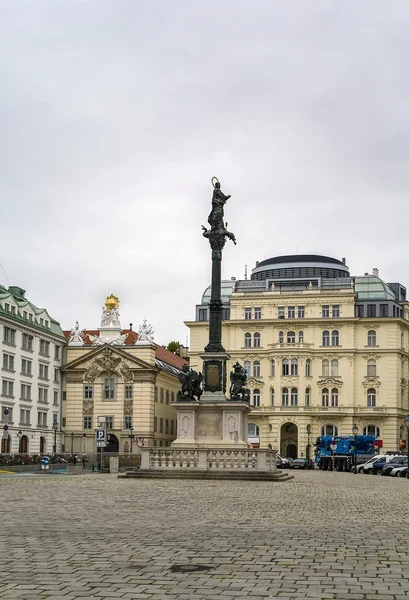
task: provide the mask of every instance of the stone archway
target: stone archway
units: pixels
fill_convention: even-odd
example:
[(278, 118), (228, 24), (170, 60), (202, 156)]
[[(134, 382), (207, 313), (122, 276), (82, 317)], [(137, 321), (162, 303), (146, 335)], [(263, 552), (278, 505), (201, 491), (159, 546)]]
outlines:
[(4, 439), (4, 437), (1, 441), (1, 453), (9, 454), (11, 451), (11, 437), (9, 433), (7, 439)]
[(119, 442), (117, 436), (111, 433), (108, 433), (107, 440), (108, 441), (107, 445), (104, 449), (105, 452), (110, 453), (119, 453)]
[(289, 458), (297, 458), (298, 450), (298, 428), (296, 424), (289, 422), (282, 424), (280, 431), (280, 452), (281, 456)]
[(27, 454), (28, 452), (28, 438), (26, 435), (22, 435), (20, 439), (19, 446), (19, 453), (23, 454)]
[(44, 437), (42, 435), (40, 438), (40, 454), (45, 454), (46, 452), (46, 441)]

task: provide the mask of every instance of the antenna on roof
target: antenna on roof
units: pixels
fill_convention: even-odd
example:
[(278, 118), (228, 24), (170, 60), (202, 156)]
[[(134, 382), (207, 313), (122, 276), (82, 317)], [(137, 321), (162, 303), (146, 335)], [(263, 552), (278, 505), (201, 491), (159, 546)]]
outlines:
[(10, 282), (8, 278), (4, 268), (1, 262), (0, 261), (0, 265), (6, 280), (7, 280), (8, 285), (10, 286)]
[(244, 277), (246, 281), (247, 279), (247, 265), (245, 265)]

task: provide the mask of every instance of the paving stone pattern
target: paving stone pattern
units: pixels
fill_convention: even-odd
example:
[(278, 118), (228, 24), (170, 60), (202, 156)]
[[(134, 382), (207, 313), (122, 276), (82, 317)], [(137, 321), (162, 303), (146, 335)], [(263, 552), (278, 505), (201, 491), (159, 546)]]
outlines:
[[(141, 599), (169, 600), (288, 599), (401, 600), (409, 597), (409, 513), (408, 502), (409, 480), (315, 471), (295, 472), (295, 480), (279, 483), (259, 482), (158, 480), (120, 480), (111, 475), (49, 476), (0, 477), (0, 598), (8, 600)], [(173, 572), (172, 567), (187, 565), (207, 565), (208, 570), (193, 572)]]

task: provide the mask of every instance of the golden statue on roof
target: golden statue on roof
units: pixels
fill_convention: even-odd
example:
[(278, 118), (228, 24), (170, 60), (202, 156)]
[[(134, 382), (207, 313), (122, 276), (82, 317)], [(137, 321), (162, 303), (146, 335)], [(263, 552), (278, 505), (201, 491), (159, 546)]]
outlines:
[(119, 302), (119, 298), (112, 294), (106, 298), (105, 302), (105, 306), (107, 310), (111, 310), (119, 308), (120, 300)]

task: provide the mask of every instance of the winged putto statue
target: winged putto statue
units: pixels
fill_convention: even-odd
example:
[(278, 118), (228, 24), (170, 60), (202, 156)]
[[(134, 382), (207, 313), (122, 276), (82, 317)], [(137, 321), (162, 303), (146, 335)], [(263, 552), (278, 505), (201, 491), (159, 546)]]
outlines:
[(188, 365), (184, 365), (181, 372), (179, 374), (178, 379), (182, 386), (182, 390), (178, 392), (177, 399), (179, 401), (192, 401), (199, 400), (203, 392), (202, 388), (202, 384), (203, 378), (202, 373), (199, 373), (192, 369), (190, 369)]

